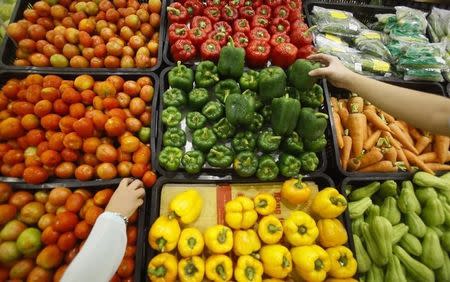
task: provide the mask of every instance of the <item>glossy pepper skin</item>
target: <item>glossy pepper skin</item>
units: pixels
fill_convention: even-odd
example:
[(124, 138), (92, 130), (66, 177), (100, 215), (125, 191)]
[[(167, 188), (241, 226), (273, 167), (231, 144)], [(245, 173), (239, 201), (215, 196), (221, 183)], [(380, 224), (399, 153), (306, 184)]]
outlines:
[(344, 246), (339, 246), (335, 247), (327, 248), (326, 252), (328, 253), (331, 263), (329, 273), (332, 277), (339, 278), (350, 278), (354, 276), (356, 272), (357, 267), (357, 263), (355, 259), (351, 250)]
[(196, 48), (200, 48), (200, 47), (208, 38), (208, 34), (203, 30), (199, 28), (193, 28), (188, 30), (188, 37), (189, 39)]
[(263, 264), (264, 269), (264, 273), (274, 278), (284, 279), (292, 270), (292, 259), (291, 254), (287, 248), (278, 244), (273, 245), (267, 245), (261, 248), (260, 252), (261, 260)]
[(232, 124), (236, 126), (240, 125), (245, 126), (250, 125), (252, 121), (253, 115), (255, 111), (255, 102), (252, 96), (237, 94), (231, 94), (226, 97), (225, 102), (225, 107), (226, 119)]
[(203, 236), (199, 230), (195, 228), (190, 227), (182, 230), (178, 243), (178, 250), (179, 254), (183, 257), (187, 257), (198, 256), (202, 254), (204, 247), (204, 241)]
[(324, 98), (323, 90), (321, 86), (315, 83), (311, 90), (304, 91), (300, 92), (300, 101), (304, 107), (318, 108), (323, 104)]
[(271, 48), (267, 41), (262, 40), (258, 39), (250, 39), (250, 43), (249, 44), (246, 48), (247, 60), (248, 64), (252, 67), (259, 68), (265, 67), (266, 66), (269, 59), (270, 55)]
[(246, 90), (248, 89), (254, 91), (258, 90), (259, 73), (258, 71), (252, 70), (247, 70), (249, 71), (245, 71), (239, 80), (240, 87), (242, 90)]
[(228, 252), (232, 250), (233, 244), (233, 235), (232, 231), (229, 227), (221, 225), (216, 225), (207, 228), (204, 234), (204, 238), (206, 246), (212, 253), (217, 254), (223, 254)]
[(281, 97), (285, 93), (286, 81), (286, 75), (282, 68), (274, 66), (272, 66), (262, 70), (260, 73), (259, 82), (259, 94), (261, 98), (264, 103), (270, 103), (273, 98)]
[(201, 109), (209, 100), (209, 95), (208, 91), (204, 88), (196, 88), (189, 92), (188, 96), (188, 100), (189, 106), (193, 108), (194, 109)]
[(189, 224), (195, 221), (199, 216), (201, 212), (203, 204), (203, 199), (197, 190), (190, 189), (178, 194), (170, 201), (169, 206), (169, 210), (172, 216), (176, 217), (181, 223), (185, 224)]
[(254, 16), (251, 22), (251, 24), (252, 28), (261, 27), (266, 29), (267, 28), (268, 28), (270, 23), (268, 18), (264, 16), (260, 15), (255, 15), (257, 16)]
[(174, 127), (178, 125), (181, 122), (182, 116), (181, 112), (175, 107), (171, 106), (163, 110), (161, 117), (162, 122), (168, 127)]
[(272, 99), (272, 109), (271, 124), (275, 134), (277, 135), (286, 136), (291, 134), (295, 130), (300, 112), (300, 103), (298, 100), (291, 98), (287, 95)]
[[(171, 54), (174, 60), (177, 61), (184, 61), (182, 62), (193, 60), (196, 56), (196, 49), (195, 47), (189, 39), (178, 39), (171, 47)], [(190, 90), (185, 90), (188, 91)]]
[(323, 135), (327, 126), (327, 121), (328, 117), (326, 114), (317, 112), (311, 108), (304, 107), (300, 111), (296, 130), (299, 135), (304, 139), (313, 140), (317, 139)]
[(278, 149), (279, 146), (281, 142), (281, 136), (278, 136), (273, 133), (272, 129), (266, 129), (260, 133), (257, 140), (257, 144), (259, 148), (260, 149), (264, 152), (272, 152)]
[(208, 101), (210, 102), (206, 103), (202, 109), (202, 114), (209, 120), (213, 120), (211, 121), (217, 120), (223, 116), (224, 112), (224, 108), (221, 103), (220, 103), (216, 101)]
[(282, 141), (282, 145), (281, 146), (286, 152), (294, 155), (298, 155), (302, 153), (304, 149), (303, 148), (303, 142), (301, 138), (299, 137), (298, 133), (294, 131), (294, 132)]
[(151, 248), (160, 252), (169, 252), (175, 249), (177, 245), (179, 239), (180, 233), (180, 226), (178, 222), (175, 218), (170, 218), (167, 216), (160, 216), (152, 225), (149, 232), (148, 236), (148, 240)]
[(226, 21), (232, 22), (233, 21), (238, 18), (238, 10), (237, 8), (230, 5), (225, 5), (222, 9), (222, 18)]
[(221, 49), (221, 45), (215, 40), (211, 39), (208, 39), (204, 41), (200, 47), (200, 55), (203, 61), (204, 60), (209, 60), (215, 62), (217, 62), (219, 58)]
[(273, 215), (269, 215), (262, 217), (258, 225), (258, 234), (262, 241), (266, 244), (274, 244), (278, 243), (281, 239), (283, 235), (283, 228), (282, 224), (278, 218)]
[(294, 44), (290, 43), (281, 43), (272, 49), (272, 60), (273, 64), (281, 67), (285, 69), (286, 69), (296, 60), (298, 49)]
[(170, 44), (174, 44), (177, 40), (182, 39), (187, 39), (188, 37), (188, 26), (185, 24), (174, 23), (170, 25), (169, 30), (169, 42)]
[(261, 114), (263, 117), (265, 122), (270, 122), (271, 118), (272, 111), (271, 106), (272, 105), (264, 105), (262, 109), (261, 110)]
[(203, 127), (203, 128), (195, 130), (193, 135), (192, 142), (194, 149), (199, 150), (203, 152), (207, 152), (208, 151), (216, 144), (217, 140), (217, 138), (214, 133), (213, 130), (207, 127)]
[(319, 162), (319, 160), (315, 152), (305, 152), (300, 155), (300, 159), (302, 170), (309, 172), (312, 172), (316, 170), (318, 166)]
[(254, 201), (255, 209), (259, 215), (263, 215), (263, 216), (271, 214), (275, 211), (276, 207), (276, 201), (272, 194), (266, 193), (261, 193), (256, 196), (255, 197), (253, 201)]
[(220, 9), (217, 7), (210, 6), (204, 9), (204, 16), (205, 16), (213, 23), (214, 23), (220, 20), (221, 12), (220, 14)]
[(283, 226), (284, 234), (287, 240), (291, 245), (295, 246), (299, 246), (310, 245), (314, 243), (319, 234), (319, 231), (313, 218), (308, 214), (302, 211), (293, 211), (288, 218), (284, 221)]
[(179, 168), (183, 152), (180, 148), (168, 146), (161, 151), (158, 157), (159, 162), (162, 167), (170, 171), (175, 171)]
[(226, 168), (230, 166), (233, 160), (234, 156), (232, 149), (225, 145), (214, 145), (210, 150), (206, 157), (208, 164), (214, 167), (222, 168)]
[(182, 106), (186, 104), (186, 95), (183, 90), (176, 88), (171, 88), (169, 89), (163, 93), (163, 103), (164, 107), (168, 107), (172, 106), (174, 107), (178, 107)]
[(166, 146), (178, 147), (180, 148), (185, 146), (186, 142), (186, 136), (184, 131), (177, 127), (170, 127), (164, 132), (163, 137), (163, 145)]
[(273, 157), (269, 155), (264, 155), (260, 157), (258, 167), (256, 174), (259, 180), (264, 181), (270, 181), (276, 179), (278, 175), (279, 171), (279, 169)]
[(236, 48), (232, 39), (230, 38), (228, 45), (222, 48), (219, 59), (218, 66), (218, 70), (220, 75), (224, 77), (228, 77), (238, 79), (242, 76), (244, 70), (245, 56), (245, 50), (242, 48)]
[(233, 271), (232, 260), (228, 256), (224, 255), (213, 255), (208, 257), (205, 264), (206, 276), (209, 280), (214, 281), (230, 281), (233, 275)]
[(174, 23), (186, 23), (188, 20), (189, 16), (187, 10), (182, 4), (178, 2), (174, 2), (168, 7), (167, 8), (167, 13), (169, 21), (169, 22)]
[(191, 22), (191, 27), (195, 28), (199, 28), (203, 30), (207, 33), (211, 31), (212, 29), (212, 25), (210, 19), (206, 17), (202, 16), (194, 16)]
[(288, 20), (281, 18), (276, 18), (272, 21), (272, 25), (270, 26), (270, 30), (272, 34), (277, 33), (289, 33), (290, 29), (290, 24)]
[(300, 160), (290, 154), (282, 153), (279, 158), (278, 164), (280, 172), (283, 176), (288, 177), (293, 177), (299, 174), (301, 168), (301, 164)]
[(197, 256), (186, 258), (181, 259), (178, 264), (178, 277), (181, 282), (202, 282), (204, 277), (205, 269), (205, 262), (201, 257)]
[(237, 264), (234, 272), (236, 281), (241, 282), (262, 281), (263, 269), (263, 265), (260, 261), (249, 255), (245, 255), (238, 258)]
[(261, 99), (260, 99), (258, 94), (254, 91), (247, 89), (242, 94), (242, 95), (247, 96), (253, 97), (253, 98), (255, 102), (255, 111), (259, 111), (263, 106)]
[(217, 99), (223, 103), (225, 103), (226, 99), (227, 99), (228, 95), (235, 94), (241, 94), (241, 91), (239, 85), (235, 80), (231, 79), (226, 79), (217, 83), (214, 88), (214, 93)]
[(202, 3), (196, 0), (188, 0), (184, 2), (183, 5), (186, 9), (190, 18), (192, 18), (201, 14), (203, 7), (202, 8)]
[(281, 194), (282, 198), (286, 200), (290, 203), (294, 205), (298, 205), (306, 202), (309, 198), (311, 194), (312, 190), (310, 186), (306, 183), (302, 181), (302, 176), (298, 176), (297, 178), (293, 178), (285, 181), (284, 182), (281, 189)]
[(227, 225), (234, 229), (248, 229), (255, 224), (258, 217), (257, 213), (254, 209), (254, 205), (253, 201), (249, 198), (244, 196), (240, 196), (226, 203), (225, 208), (225, 221)]
[(239, 153), (238, 153), (235, 158), (233, 163), (233, 167), (237, 174), (242, 177), (249, 177), (255, 174), (257, 170), (258, 166), (258, 159), (257, 155), (253, 152), (249, 151), (243, 151)]
[(256, 133), (257, 132), (262, 128), (264, 121), (264, 119), (262, 115), (258, 113), (255, 112), (253, 115), (253, 120), (249, 126), (248, 127), (249, 130)]
[(256, 14), (259, 15), (266, 16), (264, 17), (270, 18), (271, 16), (272, 8), (267, 5), (259, 5), (256, 10)]
[(232, 137), (234, 134), (236, 129), (234, 125), (229, 122), (227, 118), (223, 118), (218, 121), (218, 122), (214, 124), (212, 128), (214, 132), (219, 139), (226, 139)]
[(248, 34), (250, 31), (250, 25), (247, 19), (236, 19), (233, 24), (234, 30), (234, 32), (242, 32)]
[(205, 126), (207, 120), (205, 116), (199, 112), (189, 112), (186, 117), (186, 123), (188, 128), (192, 130), (194, 130), (202, 128)]
[(196, 87), (207, 88), (214, 86), (220, 79), (219, 79), (218, 75), (217, 66), (211, 61), (203, 61), (198, 64), (198, 65), (195, 72), (195, 77)]
[(233, 243), (233, 251), (236, 256), (251, 255), (249, 254), (256, 253), (261, 247), (261, 243), (257, 234), (253, 229), (248, 229), (250, 230), (238, 230), (234, 231)]
[(345, 228), (340, 220), (335, 218), (336, 219), (321, 219), (317, 222), (317, 226), (319, 231), (319, 235), (318, 240), (321, 246), (326, 248), (339, 246), (347, 243), (348, 237), (347, 233)]
[(205, 162), (205, 158), (203, 153), (200, 151), (196, 150), (192, 150), (185, 153), (182, 158), (181, 162), (186, 172), (190, 173), (191, 174), (195, 174), (200, 172)]
[(177, 276), (177, 267), (178, 263), (176, 258), (174, 255), (167, 253), (161, 253), (152, 258), (148, 265), (147, 269), (147, 273), (150, 281), (162, 282), (163, 281), (175, 281)]
[(316, 196), (313, 200), (311, 208), (313, 212), (320, 216), (322, 218), (335, 218), (343, 213), (347, 206), (347, 202), (344, 196), (339, 193), (337, 189), (330, 187), (328, 187), (318, 192)]
[(314, 153), (320, 152), (326, 148), (327, 142), (326, 138), (324, 134), (322, 134), (319, 138), (311, 140), (312, 139), (305, 138), (304, 140), (304, 144), (305, 150), (312, 152), (316, 152)]
[(331, 262), (328, 253), (323, 249), (317, 245), (312, 245), (310, 246), (302, 246), (291, 249), (291, 253), (294, 261), (295, 267), (298, 272), (303, 279), (307, 281), (324, 281), (331, 266)]
[(233, 37), (233, 41), (236, 47), (245, 48), (248, 46), (249, 42), (248, 36), (244, 33), (240, 32), (236, 32), (238, 33), (234, 33), (232, 39)]
[(178, 88), (186, 92), (186, 93), (191, 91), (193, 87), (194, 78), (194, 74), (193, 70), (184, 65), (182, 65), (180, 61), (178, 63), (177, 61), (177, 66), (171, 69), (168, 74), (168, 81), (169, 85), (173, 88)]
[(238, 152), (245, 151), (253, 151), (256, 145), (256, 138), (254, 134), (252, 132), (248, 131), (244, 131), (236, 134), (232, 140), (232, 146), (234, 150), (234, 151)]
[(318, 79), (316, 77), (312, 77), (307, 74), (314, 69), (320, 68), (320, 63), (316, 63), (306, 60), (302, 59), (298, 59), (288, 68), (288, 79), (290, 83), (300, 91), (306, 91), (311, 90)]

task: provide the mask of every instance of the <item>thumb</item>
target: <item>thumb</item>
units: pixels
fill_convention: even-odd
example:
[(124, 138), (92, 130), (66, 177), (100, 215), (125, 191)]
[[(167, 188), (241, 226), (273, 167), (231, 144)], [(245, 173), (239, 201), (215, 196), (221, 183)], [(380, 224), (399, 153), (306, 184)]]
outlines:
[(315, 77), (320, 76), (327, 76), (329, 72), (329, 68), (327, 67), (325, 68), (320, 68), (313, 70), (308, 73), (310, 77), (311, 76)]

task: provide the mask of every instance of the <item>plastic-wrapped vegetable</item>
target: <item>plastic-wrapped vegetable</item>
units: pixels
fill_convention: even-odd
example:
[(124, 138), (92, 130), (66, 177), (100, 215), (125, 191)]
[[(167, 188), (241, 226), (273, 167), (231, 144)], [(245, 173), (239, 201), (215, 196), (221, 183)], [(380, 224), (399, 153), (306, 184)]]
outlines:
[(404, 27), (411, 31), (419, 32), (423, 34), (426, 32), (427, 22), (426, 17), (427, 13), (419, 10), (403, 6), (395, 6), (396, 12), (397, 22), (398, 26)]
[(362, 55), (361, 63), (362, 65), (362, 70), (368, 72), (384, 75), (389, 74), (391, 71), (391, 66), (389, 62), (381, 60), (378, 58), (368, 55)]
[(403, 54), (400, 55), (397, 66), (399, 70), (406, 69), (433, 69), (446, 70), (447, 66), (446, 61), (442, 58), (445, 54), (445, 44), (437, 43), (430, 44), (422, 44), (410, 45)]
[(313, 19), (318, 28), (319, 32), (332, 34), (344, 37), (348, 37), (352, 38), (357, 36), (361, 30), (366, 28), (366, 26), (356, 19), (354, 18), (352, 13), (345, 11), (331, 9), (327, 9), (322, 7), (315, 6), (312, 12), (314, 16)]
[(331, 34), (325, 34), (317, 33), (315, 34), (314, 35), (314, 42), (316, 47), (320, 49), (320, 48), (324, 47), (337, 45), (340, 46), (348, 47), (350, 45), (343, 40), (339, 37)]
[(445, 81), (441, 73), (441, 69), (407, 69), (405, 72), (404, 76), (404, 80), (419, 80), (426, 81), (441, 82)]
[(360, 34), (355, 40), (355, 44), (356, 48), (362, 52), (382, 59), (382, 60), (389, 61), (391, 60), (391, 54), (389, 50), (385, 45), (382, 40), (383, 40), (383, 34), (375, 31), (366, 30)]

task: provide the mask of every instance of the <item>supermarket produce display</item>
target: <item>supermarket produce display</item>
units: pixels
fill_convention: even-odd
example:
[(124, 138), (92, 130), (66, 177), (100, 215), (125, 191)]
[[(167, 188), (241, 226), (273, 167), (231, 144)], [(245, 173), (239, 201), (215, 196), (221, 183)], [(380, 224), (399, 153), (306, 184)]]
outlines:
[(10, 18), (14, 8), (14, 6), (16, 2), (15, 0), (10, 0), (6, 1), (6, 0), (0, 2), (0, 42), (4, 40), (3, 39), (6, 33), (6, 27), (9, 23)]

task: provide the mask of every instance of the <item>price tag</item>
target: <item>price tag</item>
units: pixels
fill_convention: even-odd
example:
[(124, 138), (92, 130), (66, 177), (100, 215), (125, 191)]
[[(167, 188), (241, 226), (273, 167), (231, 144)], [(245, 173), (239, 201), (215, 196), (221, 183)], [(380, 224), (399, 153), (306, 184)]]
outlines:
[(340, 11), (331, 11), (330, 13), (332, 18), (339, 19), (347, 19), (347, 15), (344, 12)]
[(388, 72), (390, 69), (390, 64), (386, 62), (379, 60), (373, 59), (372, 61), (374, 65), (373, 66), (373, 70), (378, 71), (384, 72)]
[(355, 71), (360, 72), (362, 72), (362, 64), (360, 63), (355, 63)]
[(341, 38), (338, 37), (334, 35), (330, 34), (326, 33), (328, 34), (325, 34), (325, 37), (328, 39), (338, 43), (342, 43), (342, 42)]

